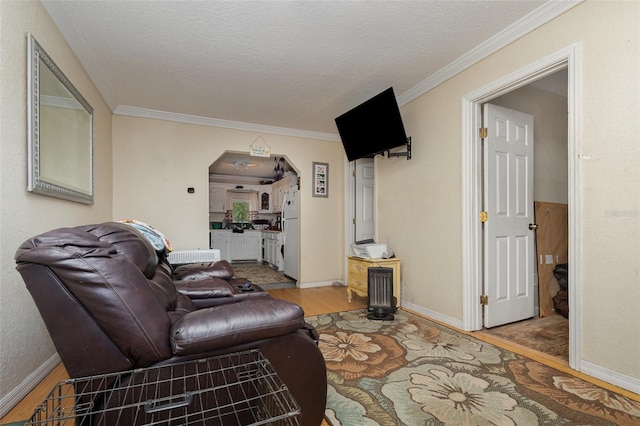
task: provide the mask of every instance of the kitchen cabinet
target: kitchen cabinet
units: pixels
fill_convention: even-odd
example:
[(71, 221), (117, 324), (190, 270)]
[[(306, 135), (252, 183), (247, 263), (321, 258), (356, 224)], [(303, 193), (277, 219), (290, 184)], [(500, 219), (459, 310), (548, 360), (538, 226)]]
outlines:
[[(258, 195), (257, 200), (257, 210), (261, 213), (280, 213), (282, 208), (282, 201), (285, 191), (295, 183), (295, 176), (287, 176), (270, 185), (242, 185), (242, 192), (256, 191)], [(210, 182), (209, 189), (209, 212), (218, 213), (224, 212), (233, 208), (228, 203), (228, 190), (235, 191), (237, 185), (214, 182)]]
[(234, 233), (230, 230), (211, 230), (211, 248), (220, 250), (220, 259), (230, 261), (249, 260), (262, 261), (261, 244), (261, 231), (246, 230), (242, 233)]
[(248, 260), (262, 261), (261, 246), (261, 232), (259, 231), (246, 230), (244, 233), (235, 233), (231, 232), (230, 237), (230, 261)]
[(258, 192), (259, 212), (262, 213), (272, 213), (272, 190), (271, 185), (264, 185), (260, 187)]
[(210, 233), (211, 240), (210, 245), (211, 248), (220, 250), (220, 259), (229, 261), (231, 260), (230, 253), (230, 243), (231, 231), (225, 230), (211, 230)]
[(262, 234), (263, 260), (279, 271), (284, 271), (284, 259), (281, 251), (282, 243), (282, 232), (273, 232), (263, 231)]
[(368, 292), (368, 267), (385, 267), (393, 269), (393, 295), (396, 299), (396, 304), (399, 308), (401, 299), (400, 276), (400, 258), (380, 259), (362, 258), (354, 256), (348, 256), (348, 276), (347, 299), (350, 304), (353, 292), (362, 297), (366, 297)]
[(226, 212), (227, 196), (227, 187), (215, 184), (210, 184), (209, 193), (209, 212)]

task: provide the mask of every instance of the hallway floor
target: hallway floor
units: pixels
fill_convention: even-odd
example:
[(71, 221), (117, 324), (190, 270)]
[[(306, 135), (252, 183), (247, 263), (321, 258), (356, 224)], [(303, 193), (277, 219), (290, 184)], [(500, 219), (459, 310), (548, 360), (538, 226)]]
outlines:
[(546, 354), (568, 362), (569, 352), (569, 321), (557, 313), (543, 318), (534, 318), (488, 329), (483, 329), (482, 332), (492, 335)]

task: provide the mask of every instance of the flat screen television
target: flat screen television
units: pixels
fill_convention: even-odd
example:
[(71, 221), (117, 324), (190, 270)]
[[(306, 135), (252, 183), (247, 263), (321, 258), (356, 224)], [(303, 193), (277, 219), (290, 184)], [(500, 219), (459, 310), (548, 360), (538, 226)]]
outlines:
[(407, 138), (394, 92), (391, 87), (336, 118), (335, 120), (348, 160), (352, 161), (362, 158), (369, 158), (383, 152), (407, 143)]

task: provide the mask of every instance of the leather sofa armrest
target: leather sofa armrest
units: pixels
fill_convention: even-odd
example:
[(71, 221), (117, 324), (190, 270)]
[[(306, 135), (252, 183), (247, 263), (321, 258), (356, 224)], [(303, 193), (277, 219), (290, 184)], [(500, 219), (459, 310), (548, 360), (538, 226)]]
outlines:
[(191, 299), (204, 299), (224, 297), (230, 297), (234, 295), (233, 287), (225, 280), (218, 278), (209, 278), (205, 279), (193, 280), (174, 281), (177, 291)]
[(234, 275), (234, 271), (230, 263), (224, 260), (211, 263), (201, 263), (180, 265), (176, 267), (173, 272), (173, 276), (175, 281), (190, 280), (199, 280), (209, 278), (219, 278), (225, 280), (231, 279)]
[(237, 303), (222, 305), (195, 311), (183, 316), (173, 325), (171, 333), (171, 343), (174, 354), (183, 356), (192, 354), (203, 353), (248, 342), (256, 341), (289, 334), (305, 327), (304, 312), (298, 305), (282, 300), (260, 297)]

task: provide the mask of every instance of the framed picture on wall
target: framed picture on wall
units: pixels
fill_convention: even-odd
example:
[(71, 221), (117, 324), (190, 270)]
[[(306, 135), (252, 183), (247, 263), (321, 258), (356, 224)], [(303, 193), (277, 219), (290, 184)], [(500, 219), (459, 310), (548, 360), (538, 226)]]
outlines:
[(313, 191), (312, 195), (315, 197), (323, 197), (328, 198), (328, 172), (329, 167), (328, 163), (313, 162)]

